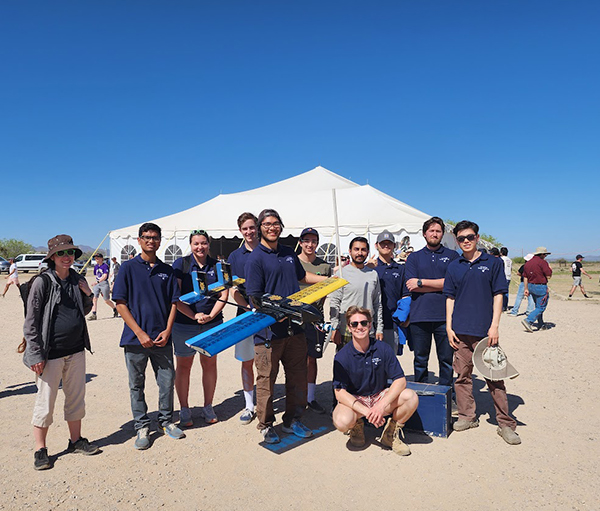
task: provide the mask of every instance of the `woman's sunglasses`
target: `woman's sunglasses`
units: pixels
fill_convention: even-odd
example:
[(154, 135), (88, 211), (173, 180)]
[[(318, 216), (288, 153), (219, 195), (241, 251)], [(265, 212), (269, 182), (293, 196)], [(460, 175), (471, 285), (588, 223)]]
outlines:
[(205, 230), (199, 229), (195, 230), (193, 230), (189, 233), (193, 236), (196, 235), (200, 235), (204, 236), (208, 238), (208, 234)]
[(60, 250), (56, 252), (56, 255), (60, 257), (62, 257), (66, 255), (70, 256), (74, 256), (76, 252), (76, 250), (74, 249), (69, 249), (65, 250)]

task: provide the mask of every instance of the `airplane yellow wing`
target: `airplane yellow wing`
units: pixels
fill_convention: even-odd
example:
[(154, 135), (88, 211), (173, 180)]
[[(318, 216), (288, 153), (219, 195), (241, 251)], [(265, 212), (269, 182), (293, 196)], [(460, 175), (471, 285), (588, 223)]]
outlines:
[(323, 298), (332, 292), (348, 284), (348, 281), (342, 278), (334, 276), (316, 284), (314, 284), (298, 292), (287, 297), (290, 299), (299, 301), (306, 304), (311, 304)]
[(246, 279), (240, 278), (236, 278), (238, 279), (233, 280), (231, 284), (231, 286), (220, 285), (220, 286), (213, 287), (209, 287), (211, 294), (216, 294), (221, 292), (226, 289), (228, 289), (233, 286), (238, 286), (244, 283)]

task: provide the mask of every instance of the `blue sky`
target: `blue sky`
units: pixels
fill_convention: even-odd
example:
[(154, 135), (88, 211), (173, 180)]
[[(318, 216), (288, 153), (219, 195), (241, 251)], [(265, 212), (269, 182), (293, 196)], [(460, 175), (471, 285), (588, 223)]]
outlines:
[(70, 233), (78, 243), (96, 246), (109, 230), (174, 213), (216, 196), (261, 186), (321, 165), (361, 184), (367, 183), (421, 210), (450, 220), (471, 219), (508, 246), (514, 256), (544, 244), (555, 254), (600, 254), (598, 230), (600, 178), (600, 65), (600, 1), (470, 1), (426, 0), (378, 2), (179, 1), (21, 1), (0, 2), (0, 169), (3, 185), (1, 238), (16, 237), (40, 246), (59, 231)]

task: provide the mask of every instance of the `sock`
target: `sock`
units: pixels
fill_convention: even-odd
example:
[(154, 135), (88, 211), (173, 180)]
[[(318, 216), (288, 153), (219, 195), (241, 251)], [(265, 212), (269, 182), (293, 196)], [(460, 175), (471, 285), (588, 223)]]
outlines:
[(243, 390), (245, 391), (243, 391), (246, 404), (245, 407), (250, 410), (254, 411), (254, 390), (248, 391)]
[(316, 384), (314, 383), (308, 383), (307, 394), (307, 402), (311, 402), (315, 400), (315, 392)]

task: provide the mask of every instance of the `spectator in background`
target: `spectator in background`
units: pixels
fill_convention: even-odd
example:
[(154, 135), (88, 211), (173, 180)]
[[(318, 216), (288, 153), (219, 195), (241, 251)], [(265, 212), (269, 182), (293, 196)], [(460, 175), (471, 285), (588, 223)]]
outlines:
[[(510, 283), (512, 275), (512, 260), (508, 256), (508, 251), (507, 247), (501, 247), (500, 252), (500, 256), (504, 263), (504, 270), (507, 282), (507, 289), (509, 290), (510, 286)], [(503, 311), (509, 310), (508, 309), (509, 291), (503, 296)]]
[(6, 278), (8, 281), (3, 292), (1, 296), (4, 297), (6, 294), (10, 286), (14, 284), (18, 288), (20, 288), (20, 284), (18, 280), (18, 269), (16, 264), (13, 258), (9, 259), (10, 264), (9, 273)]
[[(517, 271), (520, 278), (520, 283), (515, 300), (515, 302), (509, 315), (516, 317), (518, 314), (521, 302), (524, 296), (524, 280), (523, 276), (525, 263)], [(531, 295), (528, 298), (528, 306), (526, 312), (528, 316), (535, 308), (535, 304)], [(533, 254), (527, 254), (524, 259), (526, 263), (533, 258)]]
[(527, 318), (521, 322), (527, 332), (533, 332), (533, 324), (537, 319), (538, 325), (538, 330), (544, 330), (543, 313), (548, 305), (549, 296), (547, 284), (552, 275), (552, 270), (545, 258), (550, 254), (545, 247), (538, 247), (533, 258), (524, 265), (524, 292), (525, 296), (532, 295), (535, 303), (536, 308), (531, 312)]
[(110, 287), (108, 282), (109, 272), (109, 267), (104, 261), (103, 255), (101, 253), (97, 253), (93, 256), (95, 260), (94, 273), (96, 281), (93, 285), (93, 305), (91, 313), (88, 320), (97, 320), (97, 308), (98, 298), (101, 294), (105, 302), (113, 311), (113, 317), (117, 319), (118, 313), (115, 304), (110, 299)]
[(117, 258), (113, 256), (111, 259), (112, 263), (112, 265), (109, 277), (110, 283), (110, 287), (111, 293), (114, 286), (114, 283), (118, 274), (120, 268), (120, 264), (118, 263)]
[(569, 298), (571, 298), (579, 285), (581, 291), (585, 298), (590, 298), (586, 293), (581, 281), (582, 279), (582, 274), (586, 275), (589, 279), (593, 278), (583, 269), (582, 261), (584, 257), (581, 255), (576, 255), (576, 261), (572, 263), (571, 267), (572, 269), (573, 285), (569, 293)]

